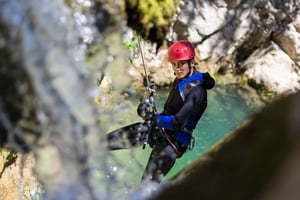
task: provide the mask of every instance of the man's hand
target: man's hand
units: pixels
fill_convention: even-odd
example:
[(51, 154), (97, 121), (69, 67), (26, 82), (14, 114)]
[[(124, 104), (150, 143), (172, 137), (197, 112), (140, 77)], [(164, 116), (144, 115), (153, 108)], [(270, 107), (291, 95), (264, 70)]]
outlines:
[(154, 113), (153, 108), (154, 110), (153, 105), (152, 103), (150, 98), (149, 100), (148, 96), (147, 98), (143, 98), (139, 101), (141, 101), (139, 105), (138, 104), (137, 113), (143, 120), (148, 121), (146, 120), (151, 120), (153, 116)]

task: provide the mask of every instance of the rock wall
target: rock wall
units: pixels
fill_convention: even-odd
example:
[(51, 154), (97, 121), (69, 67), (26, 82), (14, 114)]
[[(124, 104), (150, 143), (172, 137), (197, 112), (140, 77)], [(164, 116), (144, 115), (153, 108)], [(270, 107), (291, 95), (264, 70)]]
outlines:
[[(252, 85), (259, 86), (264, 86), (268, 90), (278, 93), (287, 93), (294, 92), (300, 89), (300, 30), (300, 13), (299, 9), (300, 3), (298, 0), (277, 1), (265, 0), (250, 0), (246, 1), (236, 0), (213, 0), (182, 0), (176, 14), (173, 19), (173, 23), (168, 33), (167, 38), (175, 40), (184, 39), (189, 39), (196, 47), (200, 65), (200, 69), (212, 72), (225, 74), (232, 73), (237, 76), (242, 75), (246, 77)], [(153, 75), (163, 74), (163, 78), (158, 80), (158, 85), (163, 85), (165, 80), (168, 83), (173, 76), (167, 76), (168, 71), (158, 68), (166, 65), (166, 51), (163, 47), (156, 56), (153, 45), (145, 44), (144, 49), (146, 62), (150, 68), (153, 67), (158, 71)], [(140, 64), (139, 57), (135, 62), (136, 65)]]

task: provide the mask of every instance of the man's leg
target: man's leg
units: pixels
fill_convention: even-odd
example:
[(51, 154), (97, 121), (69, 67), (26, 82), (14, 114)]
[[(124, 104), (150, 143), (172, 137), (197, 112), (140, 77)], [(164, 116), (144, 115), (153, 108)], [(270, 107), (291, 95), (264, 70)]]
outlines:
[(138, 122), (121, 128), (111, 132), (106, 135), (107, 142), (107, 146), (109, 150), (127, 149), (129, 148), (141, 146), (144, 143), (149, 130), (147, 126), (142, 122)]
[(166, 142), (162, 143), (164, 144), (157, 145), (154, 147), (152, 151), (146, 167), (144, 173), (142, 177), (142, 180), (150, 180), (160, 182), (165, 175), (169, 172), (175, 163), (177, 156), (176, 151)]

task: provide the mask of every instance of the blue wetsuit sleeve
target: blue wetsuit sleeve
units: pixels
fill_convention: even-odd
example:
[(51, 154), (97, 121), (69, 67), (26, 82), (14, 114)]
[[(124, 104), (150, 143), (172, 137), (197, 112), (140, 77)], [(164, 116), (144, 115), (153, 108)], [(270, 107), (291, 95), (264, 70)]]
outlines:
[(174, 119), (174, 116), (173, 115), (169, 116), (167, 116), (161, 115), (157, 117), (157, 124), (159, 127), (163, 127), (170, 130), (175, 130), (172, 124)]

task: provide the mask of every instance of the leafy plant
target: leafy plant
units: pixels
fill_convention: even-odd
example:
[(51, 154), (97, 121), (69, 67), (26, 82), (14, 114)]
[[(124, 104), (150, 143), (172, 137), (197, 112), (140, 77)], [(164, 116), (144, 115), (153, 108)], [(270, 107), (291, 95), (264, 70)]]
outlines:
[(133, 37), (124, 41), (124, 46), (128, 49), (130, 54), (129, 56), (129, 60), (131, 64), (133, 64), (133, 60), (138, 57), (139, 49), (138, 42), (136, 36), (133, 36)]

